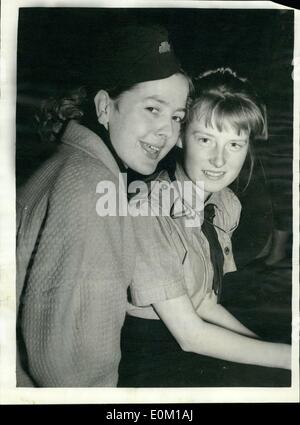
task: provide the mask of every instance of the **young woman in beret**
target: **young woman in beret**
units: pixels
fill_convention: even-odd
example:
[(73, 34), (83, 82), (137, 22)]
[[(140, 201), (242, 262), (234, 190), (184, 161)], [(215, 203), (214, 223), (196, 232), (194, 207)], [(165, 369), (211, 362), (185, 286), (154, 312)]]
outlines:
[[(131, 217), (118, 214), (102, 216), (95, 208), (98, 200), (97, 185), (104, 181), (113, 182), (117, 197), (121, 195), (120, 174), (129, 168), (143, 175), (148, 175), (154, 172), (158, 163), (177, 142), (189, 92), (189, 81), (181, 69), (170, 44), (166, 30), (158, 26), (140, 27), (133, 26), (116, 31), (115, 44), (104, 57), (101, 40), (93, 52), (93, 66), (87, 83), (93, 93), (94, 105), (89, 107), (89, 114), (84, 115), (79, 107), (85, 92), (80, 91), (72, 97), (54, 105), (55, 117), (46, 109), (51, 128), (63, 135), (58, 150), (29, 180), (17, 195), (17, 341), (18, 345), (17, 364), (17, 385), (45, 387), (96, 387), (117, 386), (120, 355), (120, 332), (125, 318), (128, 286), (132, 279), (136, 253)], [(42, 128), (49, 130), (48, 120), (42, 123)]]

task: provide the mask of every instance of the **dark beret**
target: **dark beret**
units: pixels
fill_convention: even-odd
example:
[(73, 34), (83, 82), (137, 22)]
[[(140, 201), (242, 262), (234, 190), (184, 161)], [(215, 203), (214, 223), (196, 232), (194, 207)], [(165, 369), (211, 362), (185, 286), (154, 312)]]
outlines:
[(174, 53), (173, 49), (170, 42), (168, 33), (166, 29), (158, 25), (144, 26), (137, 26), (131, 25), (118, 28), (101, 37), (96, 43), (91, 60), (91, 81), (93, 85), (99, 89), (107, 89), (117, 87), (130, 86), (138, 83), (166, 78), (172, 75), (180, 70), (180, 64)]

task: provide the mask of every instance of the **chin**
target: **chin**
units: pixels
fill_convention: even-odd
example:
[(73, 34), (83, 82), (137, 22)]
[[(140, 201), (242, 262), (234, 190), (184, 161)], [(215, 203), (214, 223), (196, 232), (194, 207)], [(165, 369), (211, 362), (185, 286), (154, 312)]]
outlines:
[(210, 184), (208, 185), (204, 183), (204, 190), (210, 193), (215, 193), (219, 192), (228, 186), (227, 184), (217, 185), (212, 185)]
[(157, 164), (155, 164), (151, 166), (147, 165), (143, 166), (139, 166), (131, 167), (134, 171), (140, 174), (145, 175), (145, 176), (150, 175), (154, 173), (157, 167)]
[(144, 169), (140, 171), (139, 172), (139, 173), (144, 175), (147, 176), (153, 174), (156, 170), (157, 166), (156, 165), (155, 167)]

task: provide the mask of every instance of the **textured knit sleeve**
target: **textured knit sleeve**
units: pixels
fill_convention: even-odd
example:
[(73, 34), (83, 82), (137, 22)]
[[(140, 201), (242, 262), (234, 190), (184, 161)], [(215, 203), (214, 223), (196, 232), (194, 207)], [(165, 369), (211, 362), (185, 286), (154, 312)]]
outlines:
[(100, 181), (107, 180), (115, 182), (118, 188), (116, 179), (110, 172), (88, 158), (84, 164), (82, 158), (78, 155), (69, 166), (65, 166), (54, 185), (50, 196), (45, 223), (29, 278), (22, 313), (22, 331), (28, 355), (28, 369), (37, 386), (50, 387), (94, 387), (116, 386), (118, 375), (117, 371), (120, 358), (120, 333), (126, 310), (126, 291), (130, 281), (130, 273), (134, 263), (133, 236), (129, 218), (116, 215), (103, 217), (97, 214), (96, 207), (99, 196), (96, 192), (97, 185)]

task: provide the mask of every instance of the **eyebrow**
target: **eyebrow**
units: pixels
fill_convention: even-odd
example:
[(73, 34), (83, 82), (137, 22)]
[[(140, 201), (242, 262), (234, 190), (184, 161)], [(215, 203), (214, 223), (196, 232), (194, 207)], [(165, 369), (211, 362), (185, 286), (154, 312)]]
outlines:
[[(159, 97), (154, 95), (155, 96), (149, 96), (144, 99), (145, 101), (149, 100), (153, 100), (163, 105), (171, 106), (170, 105), (170, 103), (163, 100)], [(177, 111), (181, 111), (185, 113), (186, 113), (187, 109), (185, 108), (179, 108), (175, 110)]]
[(191, 133), (194, 135), (199, 134), (206, 136), (214, 136), (210, 133), (206, 133), (205, 131), (195, 130)]
[[(194, 135), (195, 135), (199, 134), (205, 136), (213, 137), (215, 136), (211, 133), (199, 130), (196, 130), (191, 133)], [(249, 138), (245, 136), (246, 137), (234, 139), (230, 139), (231, 142), (248, 142)]]

